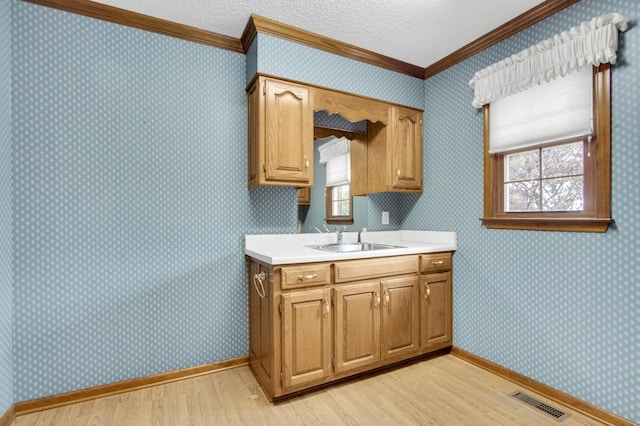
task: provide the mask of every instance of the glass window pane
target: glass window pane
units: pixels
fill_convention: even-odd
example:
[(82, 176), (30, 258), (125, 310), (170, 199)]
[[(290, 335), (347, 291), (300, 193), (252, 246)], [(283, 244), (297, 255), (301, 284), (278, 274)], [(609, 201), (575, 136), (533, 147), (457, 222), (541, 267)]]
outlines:
[(350, 204), (351, 200), (350, 193), (350, 187), (349, 183), (344, 185), (336, 186), (331, 188), (331, 217), (350, 216)]
[(505, 211), (515, 212), (520, 211), (536, 211), (540, 210), (540, 181), (527, 181), (525, 182), (518, 182), (505, 184)]
[(349, 205), (348, 200), (340, 200), (332, 202), (332, 215), (335, 216), (348, 216), (349, 214)]
[(583, 209), (583, 187), (584, 185), (582, 176), (574, 177), (547, 179), (542, 181), (542, 185), (543, 211), (578, 211)]
[(539, 170), (539, 150), (532, 150), (534, 151), (529, 151), (506, 155), (505, 156), (505, 182), (512, 181), (539, 179), (540, 175)]
[(348, 216), (349, 214), (349, 201), (347, 200), (342, 200), (339, 202), (339, 206), (340, 216)]
[(579, 175), (583, 175), (583, 141), (551, 147), (542, 149), (542, 162), (543, 178)]

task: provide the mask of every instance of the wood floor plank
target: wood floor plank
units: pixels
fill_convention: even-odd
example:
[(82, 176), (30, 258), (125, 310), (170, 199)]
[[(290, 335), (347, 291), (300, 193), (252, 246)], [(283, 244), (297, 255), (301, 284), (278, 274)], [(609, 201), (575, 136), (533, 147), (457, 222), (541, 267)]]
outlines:
[(409, 364), (377, 374), (352, 379), (270, 404), (246, 365), (148, 388), (16, 417), (15, 426), (102, 426), (191, 425), (195, 426), (218, 425), (476, 425), (482, 424), (511, 426), (516, 425), (591, 426), (600, 425), (596, 421), (530, 392), (526, 392), (549, 404), (569, 412), (571, 416), (561, 423), (512, 398), (507, 395), (518, 389), (516, 385), (451, 355), (439, 357)]

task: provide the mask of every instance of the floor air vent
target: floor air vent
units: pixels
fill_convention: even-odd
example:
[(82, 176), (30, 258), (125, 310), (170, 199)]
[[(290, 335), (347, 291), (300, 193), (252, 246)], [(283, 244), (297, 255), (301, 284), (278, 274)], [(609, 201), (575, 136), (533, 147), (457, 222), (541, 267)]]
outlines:
[(536, 409), (560, 422), (564, 420), (570, 416), (570, 414), (558, 409), (543, 402), (521, 391), (516, 391), (509, 395), (510, 396)]

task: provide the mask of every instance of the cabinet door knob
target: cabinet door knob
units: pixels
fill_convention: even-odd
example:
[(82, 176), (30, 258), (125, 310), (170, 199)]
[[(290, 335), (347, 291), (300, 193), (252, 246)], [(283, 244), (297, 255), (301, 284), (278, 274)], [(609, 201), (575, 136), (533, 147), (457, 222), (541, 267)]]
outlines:
[(397, 171), (397, 176), (400, 177), (401, 173), (400, 168), (398, 168)]
[(374, 308), (376, 308), (377, 309), (380, 305), (380, 295), (379, 291), (375, 291), (374, 296)]
[(389, 293), (387, 289), (385, 289), (384, 292), (384, 306), (387, 306), (389, 303)]

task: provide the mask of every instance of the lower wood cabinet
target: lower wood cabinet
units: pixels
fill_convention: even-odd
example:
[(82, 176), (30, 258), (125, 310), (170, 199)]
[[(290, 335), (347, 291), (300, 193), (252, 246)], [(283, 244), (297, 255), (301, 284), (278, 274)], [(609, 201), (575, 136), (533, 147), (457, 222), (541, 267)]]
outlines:
[[(401, 361), (452, 345), (451, 294), (451, 253), (427, 254), (297, 265), (268, 265), (248, 257), (249, 289), (249, 365), (270, 400), (295, 392), (351, 375)], [(446, 260), (434, 267), (425, 260), (439, 262), (444, 254)]]
[(421, 257), (420, 295), (421, 311), (421, 342), (420, 349), (423, 353), (451, 346), (453, 342), (452, 311), (452, 288), (451, 253), (428, 255)]
[(418, 354), (420, 343), (419, 317), (420, 311), (419, 290), (418, 286), (419, 282), (418, 277), (409, 277), (386, 280), (381, 283), (382, 287), (382, 360), (393, 359), (404, 359)]
[(380, 298), (380, 285), (377, 281), (359, 284), (347, 285), (342, 285), (334, 289), (334, 301), (336, 322), (335, 335), (335, 373), (342, 373), (360, 369), (380, 362), (380, 335), (381, 331)]
[(281, 296), (282, 318), (282, 389), (294, 388), (301, 385), (310, 385), (323, 382), (327, 378), (331, 376), (332, 344), (332, 317), (330, 313), (330, 289), (319, 289), (315, 290), (290, 292)]

